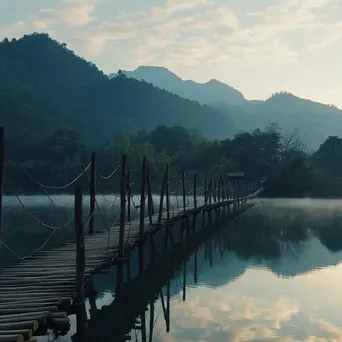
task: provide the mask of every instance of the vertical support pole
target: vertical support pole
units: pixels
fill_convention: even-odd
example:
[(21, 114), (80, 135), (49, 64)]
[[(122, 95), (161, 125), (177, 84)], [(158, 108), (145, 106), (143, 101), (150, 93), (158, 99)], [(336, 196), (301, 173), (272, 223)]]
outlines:
[(126, 204), (125, 184), (126, 170), (127, 156), (123, 154), (122, 158), (121, 165), (120, 190), (120, 222), (119, 243), (119, 257), (122, 259), (124, 255), (124, 244), (125, 226)]
[(160, 193), (160, 200), (159, 209), (158, 220), (158, 224), (162, 223), (161, 222), (163, 209), (163, 203), (165, 190), (166, 178), (166, 168), (165, 166), (164, 177), (163, 175), (162, 185)]
[(214, 175), (213, 182), (213, 200), (215, 204), (217, 200), (216, 191), (217, 193), (217, 187), (216, 178)]
[(221, 199), (224, 203), (225, 199), (225, 190), (223, 177), (222, 172), (220, 176), (221, 190)]
[(148, 168), (146, 165), (146, 172), (147, 172), (146, 176), (147, 182), (148, 200), (148, 211), (149, 221), (152, 226), (152, 217), (154, 214), (154, 209), (152, 193), (151, 186), (150, 173)]
[(150, 300), (150, 314), (149, 331), (149, 342), (152, 342), (153, 340), (153, 335), (154, 321), (154, 317), (155, 307), (154, 300)]
[(4, 162), (5, 146), (4, 131), (3, 127), (0, 127), (0, 248), (1, 250), (2, 240), (3, 220), (3, 187), (4, 167)]
[(212, 207), (211, 209), (212, 203), (212, 176), (210, 176), (208, 189), (209, 197), (209, 204), (208, 213), (208, 217), (211, 221), (211, 215)]
[(130, 173), (131, 172), (127, 171), (126, 185), (127, 201), (127, 221), (130, 222), (131, 222), (131, 184)]
[(146, 158), (144, 155), (142, 163), (141, 182), (141, 186), (140, 207), (140, 212), (139, 233), (139, 241), (140, 239), (139, 248), (139, 275), (142, 275), (144, 270), (144, 230), (145, 208), (145, 195), (146, 173)]
[(91, 236), (94, 232), (94, 217), (95, 213), (96, 195), (96, 154), (92, 153), (91, 161), (90, 190), (90, 203), (89, 224), (89, 233)]
[(194, 207), (196, 210), (197, 206), (197, 175), (198, 174), (194, 173), (193, 186), (193, 195)]
[(185, 175), (183, 167), (181, 170), (182, 178), (182, 189), (183, 205), (183, 210), (185, 214), (186, 211), (186, 197), (185, 180)]
[(208, 181), (208, 176), (207, 171), (205, 175), (204, 188), (204, 202), (206, 206), (208, 203), (208, 183), (207, 185)]
[(85, 309), (85, 300), (84, 283), (85, 261), (85, 250), (84, 237), (82, 217), (82, 191), (81, 186), (77, 185), (75, 187), (75, 225), (76, 247), (76, 287), (77, 301), (79, 305), (79, 309), (77, 315), (77, 320), (76, 324), (77, 328), (77, 334), (79, 341), (87, 341), (87, 319)]
[(146, 323), (145, 310), (143, 310), (140, 316), (141, 320), (141, 341), (143, 342), (147, 342), (146, 325)]
[(116, 294), (119, 295), (122, 291), (123, 280), (124, 268), (123, 257), (124, 259), (124, 238), (125, 234), (126, 214), (126, 174), (127, 156), (123, 154), (121, 163), (120, 190), (120, 220), (119, 243), (119, 262), (117, 266), (117, 275)]
[(130, 280), (131, 282), (131, 269), (130, 258), (128, 258), (127, 261), (126, 265), (127, 273), (127, 284)]
[(186, 259), (183, 264), (183, 301), (187, 300), (186, 299)]
[(84, 281), (85, 259), (85, 253), (84, 238), (82, 216), (82, 191), (81, 186), (77, 185), (75, 187), (75, 224), (76, 246), (76, 286), (77, 298), (80, 303), (84, 302)]
[(170, 312), (170, 284), (170, 280), (168, 280), (167, 285), (167, 304), (166, 308), (167, 312), (166, 331), (166, 332), (170, 332), (170, 319), (171, 321)]
[(166, 164), (165, 169), (165, 186), (166, 202), (167, 218), (169, 221), (170, 217), (170, 208), (169, 191), (169, 166), (170, 165)]
[(230, 184), (230, 180), (228, 175), (227, 174), (226, 187), (227, 197), (228, 203), (228, 207), (227, 205), (228, 211), (228, 216), (230, 213), (230, 205), (231, 197)]
[(210, 176), (208, 189), (209, 195), (209, 204), (211, 207), (212, 201), (212, 176)]

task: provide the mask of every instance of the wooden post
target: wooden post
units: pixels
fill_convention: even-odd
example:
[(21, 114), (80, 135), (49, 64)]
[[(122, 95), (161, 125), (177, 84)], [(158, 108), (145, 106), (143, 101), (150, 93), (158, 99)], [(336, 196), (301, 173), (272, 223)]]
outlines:
[(147, 342), (146, 325), (146, 323), (145, 310), (143, 311), (142, 312), (140, 316), (141, 320), (141, 341), (143, 342)]
[(4, 162), (5, 146), (4, 148), (5, 142), (4, 135), (4, 131), (3, 127), (0, 127), (0, 248), (1, 250), (2, 240), (3, 220), (3, 186), (4, 166)]
[(75, 224), (76, 246), (76, 287), (77, 299), (79, 303), (84, 303), (84, 282), (85, 260), (85, 253), (84, 238), (82, 216), (82, 191), (81, 186), (77, 185), (75, 187)]
[(167, 285), (167, 303), (166, 307), (167, 313), (166, 330), (166, 332), (170, 332), (170, 323), (171, 319), (170, 314), (170, 296), (171, 298), (170, 291), (170, 280), (168, 280)]
[(186, 197), (185, 180), (185, 175), (183, 167), (181, 170), (182, 178), (182, 189), (183, 205), (183, 211), (186, 212)]
[(139, 248), (139, 275), (142, 275), (144, 270), (144, 230), (145, 208), (145, 195), (146, 173), (146, 158), (144, 155), (142, 163), (141, 184), (140, 208), (140, 212), (139, 233), (139, 241), (140, 239)]
[(169, 166), (170, 165), (166, 164), (165, 173), (165, 186), (166, 202), (167, 218), (169, 221), (170, 217), (170, 209), (169, 192)]
[(131, 172), (127, 171), (126, 187), (127, 199), (127, 221), (130, 222), (131, 222), (131, 184), (130, 173)]
[(224, 182), (222, 172), (220, 176), (221, 190), (221, 198), (224, 203), (225, 200), (225, 193)]
[(152, 217), (154, 214), (154, 209), (152, 193), (151, 186), (150, 173), (148, 167), (146, 167), (147, 174), (146, 176), (147, 182), (148, 200), (148, 209), (149, 221), (151, 225), (152, 223)]
[(186, 259), (183, 264), (183, 301), (187, 300), (186, 299)]
[(214, 175), (213, 182), (213, 200), (215, 204), (217, 200), (216, 191), (217, 193), (217, 187), (216, 178)]
[(155, 307), (154, 300), (150, 300), (150, 317), (149, 328), (149, 342), (152, 342), (153, 340), (153, 330), (155, 322), (154, 319), (154, 315)]
[(81, 186), (77, 185), (75, 187), (75, 225), (76, 247), (76, 292), (78, 308), (76, 318), (77, 338), (78, 336), (79, 341), (87, 341), (87, 319), (85, 307), (85, 286), (84, 282), (85, 262), (86, 264), (85, 255), (85, 247), (83, 227), (82, 216), (82, 203), (83, 199)]
[(195, 172), (194, 176), (193, 185), (193, 192), (194, 206), (195, 210), (197, 207), (197, 175)]
[(204, 202), (206, 206), (208, 202), (208, 190), (207, 192), (208, 188), (207, 179), (208, 175), (206, 171), (205, 177), (204, 188)]
[(163, 209), (163, 204), (165, 188), (166, 178), (166, 172), (165, 170), (162, 182), (162, 185), (160, 193), (160, 201), (158, 217), (158, 224), (162, 223), (161, 222)]
[(228, 211), (228, 216), (230, 213), (230, 203), (231, 197), (230, 199), (231, 195), (230, 186), (230, 181), (228, 176), (227, 174), (226, 183), (226, 190), (228, 203), (227, 207)]
[(237, 188), (238, 190), (237, 181), (235, 180), (233, 181), (234, 187), (234, 212), (236, 212), (237, 208)]
[(122, 259), (124, 255), (124, 244), (125, 226), (126, 204), (125, 183), (126, 171), (126, 167), (127, 159), (126, 155), (122, 155), (121, 167), (120, 188), (120, 221), (119, 242), (119, 256), (121, 260)]
[(209, 183), (209, 190), (208, 188), (209, 196), (209, 204), (211, 207), (212, 201), (212, 176), (210, 176)]
[(88, 231), (91, 236), (94, 232), (94, 217), (95, 213), (96, 195), (96, 154), (92, 153), (91, 161), (90, 190), (90, 203), (89, 224), (89, 229)]

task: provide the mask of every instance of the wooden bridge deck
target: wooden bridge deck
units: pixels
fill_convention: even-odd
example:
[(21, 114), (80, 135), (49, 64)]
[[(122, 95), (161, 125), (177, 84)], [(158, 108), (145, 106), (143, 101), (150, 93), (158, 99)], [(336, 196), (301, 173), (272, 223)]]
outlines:
[[(76, 243), (71, 242), (59, 247), (37, 252), (24, 261), (0, 269), (0, 342), (9, 341), (31, 341), (33, 335), (45, 335), (48, 328), (56, 328), (62, 331), (68, 331), (70, 327), (70, 322), (67, 316), (73, 306), (76, 293)], [(89, 286), (93, 274), (106, 272), (114, 264), (119, 261), (119, 227), (115, 226), (110, 229), (110, 234), (107, 230), (96, 232), (92, 235), (85, 237), (85, 288)], [(152, 234), (155, 230), (159, 229), (191, 214), (197, 214), (204, 210), (211, 210), (233, 204), (234, 200), (229, 200), (195, 208), (187, 208), (185, 212), (180, 209), (170, 211), (170, 219), (161, 218), (161, 224), (150, 224), (148, 218), (145, 219), (145, 226), (144, 230), (145, 236)], [(127, 222), (125, 228), (125, 251), (131, 251), (139, 242), (139, 219), (131, 222)], [(257, 196), (257, 192), (245, 198), (249, 199)], [(157, 220), (158, 214), (153, 215), (153, 222)]]

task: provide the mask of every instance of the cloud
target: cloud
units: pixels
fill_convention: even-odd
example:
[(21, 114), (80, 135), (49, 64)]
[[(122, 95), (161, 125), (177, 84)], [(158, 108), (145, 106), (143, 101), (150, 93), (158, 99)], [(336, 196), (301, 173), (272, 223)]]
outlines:
[(3, 27), (0, 27), (0, 36), (7, 37), (15, 37), (19, 35), (22, 35), (25, 31), (26, 24), (23, 21), (19, 21)]
[(62, 6), (50, 8), (44, 8), (40, 9), (38, 16), (33, 22), (37, 26), (46, 29), (52, 26), (65, 26), (74, 27), (85, 26), (91, 23), (97, 19), (93, 14), (96, 7), (102, 0), (62, 0)]

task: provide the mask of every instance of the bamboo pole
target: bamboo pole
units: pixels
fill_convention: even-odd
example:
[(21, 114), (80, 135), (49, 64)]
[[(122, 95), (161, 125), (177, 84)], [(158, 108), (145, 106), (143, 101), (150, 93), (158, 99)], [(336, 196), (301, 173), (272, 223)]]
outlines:
[(214, 175), (213, 180), (213, 200), (215, 204), (217, 200), (216, 192), (217, 194), (217, 185), (216, 178)]
[(204, 202), (206, 206), (208, 203), (208, 194), (207, 190), (208, 186), (207, 181), (208, 183), (208, 176), (207, 171), (205, 175), (204, 188)]
[(194, 207), (196, 210), (197, 206), (197, 175), (198, 174), (194, 173), (193, 186), (193, 193)]
[(127, 171), (126, 185), (127, 201), (127, 221), (130, 222), (131, 222), (131, 184), (130, 173), (131, 172)]
[(92, 153), (91, 161), (90, 190), (90, 203), (89, 224), (89, 233), (91, 236), (94, 232), (94, 217), (95, 213), (96, 195), (96, 154)]
[(85, 260), (85, 255), (84, 236), (83, 232), (82, 211), (82, 191), (81, 186), (77, 185), (75, 187), (75, 231), (77, 251), (76, 252), (76, 285), (77, 299), (81, 304), (84, 300), (84, 282)]
[[(75, 230), (77, 250), (76, 253), (76, 285), (77, 301), (81, 308), (85, 306), (85, 297), (84, 292), (85, 281), (84, 277), (85, 265), (85, 250), (84, 237), (82, 217), (82, 191), (81, 186), (77, 185), (75, 187)], [(87, 320), (84, 314), (81, 315), (77, 314), (77, 320), (76, 324), (77, 328), (77, 333), (79, 337), (80, 341), (87, 341)]]
[(125, 182), (126, 172), (126, 167), (127, 159), (126, 155), (122, 155), (121, 167), (120, 188), (120, 223), (119, 244), (119, 257), (123, 259), (124, 253), (124, 242), (125, 226), (126, 204)]
[(147, 182), (148, 200), (148, 211), (149, 221), (151, 225), (152, 223), (152, 217), (154, 214), (154, 209), (152, 193), (151, 186), (150, 174), (148, 166), (146, 168), (147, 173), (146, 176)]
[(162, 185), (160, 193), (160, 200), (159, 209), (158, 220), (158, 224), (162, 223), (161, 222), (163, 209), (163, 203), (165, 190), (166, 178), (166, 169), (165, 167), (164, 177), (163, 175)]
[(140, 239), (139, 248), (139, 274), (142, 275), (144, 270), (144, 230), (145, 208), (145, 198), (146, 170), (146, 158), (144, 155), (142, 163), (141, 180), (141, 185), (140, 206), (140, 211), (139, 232), (139, 241)]
[(166, 202), (167, 218), (169, 221), (170, 217), (170, 208), (169, 191), (169, 166), (170, 165), (166, 164), (165, 171), (165, 188)]
[(186, 197), (185, 180), (185, 175), (183, 167), (181, 170), (182, 178), (182, 189), (183, 205), (183, 211), (186, 212)]

